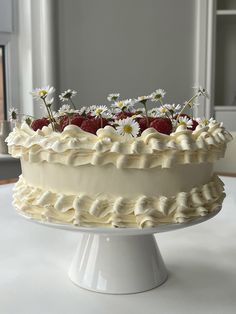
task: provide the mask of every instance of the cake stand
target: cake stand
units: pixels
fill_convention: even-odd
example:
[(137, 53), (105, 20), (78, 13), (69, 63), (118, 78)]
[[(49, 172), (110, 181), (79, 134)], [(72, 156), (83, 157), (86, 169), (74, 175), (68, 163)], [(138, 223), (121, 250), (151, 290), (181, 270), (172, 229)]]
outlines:
[(128, 294), (146, 291), (154, 288), (164, 283), (167, 279), (167, 271), (155, 239), (154, 234), (188, 227), (205, 221), (216, 215), (221, 210), (221, 205), (217, 209), (207, 215), (187, 222), (175, 224), (163, 224), (153, 228), (140, 229), (136, 228), (91, 228), (77, 227), (72, 225), (41, 221), (32, 218), (21, 212), (20, 214), (31, 221), (47, 226), (71, 231), (78, 232), (80, 237), (78, 247), (69, 270), (69, 276), (73, 283), (84, 289), (102, 293), (113, 294)]

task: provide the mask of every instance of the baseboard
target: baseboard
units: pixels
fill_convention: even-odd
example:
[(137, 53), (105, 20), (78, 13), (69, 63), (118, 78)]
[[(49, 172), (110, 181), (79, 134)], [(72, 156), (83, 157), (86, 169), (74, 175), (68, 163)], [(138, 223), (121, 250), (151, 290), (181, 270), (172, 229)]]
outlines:
[(217, 175), (222, 176), (232, 177), (236, 177), (236, 173), (224, 172), (215, 172)]
[(12, 179), (8, 179), (0, 180), (0, 185), (9, 184), (14, 183), (19, 179), (17, 178), (10, 178)]

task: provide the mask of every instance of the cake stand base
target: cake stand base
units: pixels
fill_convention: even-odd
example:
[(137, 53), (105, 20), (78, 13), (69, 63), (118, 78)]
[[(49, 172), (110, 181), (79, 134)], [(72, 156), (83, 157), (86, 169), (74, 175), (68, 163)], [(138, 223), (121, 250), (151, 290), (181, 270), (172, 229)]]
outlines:
[(69, 272), (70, 279), (77, 285), (83, 288), (97, 292), (113, 294), (125, 294), (136, 293), (152, 289), (164, 283), (167, 278), (167, 272), (154, 236), (149, 234), (145, 235), (111, 235), (84, 233), (81, 238), (76, 254), (72, 262)]
[(217, 206), (213, 211), (204, 216), (193, 218), (192, 220), (180, 223), (164, 224), (160, 224), (153, 228), (104, 228), (98, 227), (96, 228), (82, 227), (50, 221), (45, 221), (34, 218), (19, 210), (20, 215), (28, 219), (33, 222), (46, 226), (64, 230), (69, 230), (78, 233), (81, 237), (77, 251), (70, 268), (69, 273), (70, 279), (77, 285), (85, 289), (97, 292), (109, 294), (128, 294), (146, 291), (154, 288), (164, 283), (167, 278), (167, 272), (155, 239), (152, 234), (186, 228), (201, 223), (210, 219), (216, 215), (221, 210), (221, 206)]

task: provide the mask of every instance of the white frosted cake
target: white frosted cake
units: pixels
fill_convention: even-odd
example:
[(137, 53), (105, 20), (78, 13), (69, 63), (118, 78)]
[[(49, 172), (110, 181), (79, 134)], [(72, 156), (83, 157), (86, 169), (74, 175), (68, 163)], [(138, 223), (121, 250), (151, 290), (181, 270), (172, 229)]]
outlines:
[[(126, 104), (125, 109), (108, 115), (106, 107), (101, 105), (98, 118), (94, 113), (99, 107), (93, 107), (90, 111), (83, 109), (77, 110), (67, 109), (54, 116), (54, 128), (48, 117), (29, 122), (17, 123), (13, 131), (7, 139), (10, 154), (14, 157), (20, 157), (23, 172), (14, 188), (14, 205), (22, 214), (35, 219), (87, 227), (152, 227), (165, 223), (180, 223), (200, 217), (219, 209), (225, 196), (223, 183), (213, 172), (213, 163), (224, 155), (226, 144), (232, 137), (221, 124), (211, 119), (205, 123), (197, 122), (186, 115), (172, 113), (172, 117), (158, 115), (157, 111), (150, 111), (150, 116), (144, 117), (142, 110), (131, 111), (131, 107)], [(169, 132), (165, 126), (168, 118), (172, 123)], [(164, 105), (160, 108), (167, 108), (171, 112), (170, 105)], [(158, 122), (165, 128), (158, 131)], [(102, 106), (107, 116), (101, 114)], [(130, 136), (124, 136), (125, 129)], [(97, 128), (92, 129), (96, 122)], [(151, 124), (143, 127), (144, 123)]]

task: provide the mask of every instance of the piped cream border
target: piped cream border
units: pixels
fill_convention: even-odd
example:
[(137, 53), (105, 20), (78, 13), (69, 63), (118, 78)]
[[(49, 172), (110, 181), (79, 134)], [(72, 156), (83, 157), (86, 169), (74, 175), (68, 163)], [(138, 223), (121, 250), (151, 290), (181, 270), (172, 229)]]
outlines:
[(105, 195), (94, 196), (81, 194), (75, 195), (66, 195), (54, 193), (50, 191), (45, 191), (39, 188), (29, 185), (22, 176), (16, 184), (14, 189), (13, 198), (13, 205), (22, 213), (35, 219), (59, 223), (66, 223), (86, 227), (137, 227), (141, 228), (150, 227), (154, 227), (160, 224), (173, 223), (182, 223), (197, 217), (204, 216), (216, 210), (222, 203), (225, 196), (223, 183), (215, 174), (211, 181), (206, 184), (194, 188), (187, 192), (181, 192), (173, 197), (158, 196), (160, 197), (146, 197), (144, 194), (134, 198), (115, 197), (111, 195)]
[(41, 130), (33, 131), (25, 122), (20, 126), (15, 128), (9, 135), (7, 139), (10, 154), (14, 157), (19, 157), (31, 162), (41, 162), (45, 161), (53, 163), (58, 163), (76, 166), (90, 164), (97, 166), (105, 165), (110, 163), (115, 165), (118, 168), (136, 168), (140, 169), (157, 167), (170, 168), (177, 164), (182, 164), (208, 162), (212, 162), (224, 156), (226, 145), (232, 138), (231, 136), (220, 123), (214, 122), (204, 127), (199, 126), (192, 132), (182, 125), (173, 133), (166, 135), (158, 132), (152, 128), (145, 130), (140, 137), (134, 138), (127, 142), (110, 126), (98, 130), (96, 135), (84, 131), (74, 125), (67, 126), (62, 133), (52, 131), (51, 127), (45, 127)]

